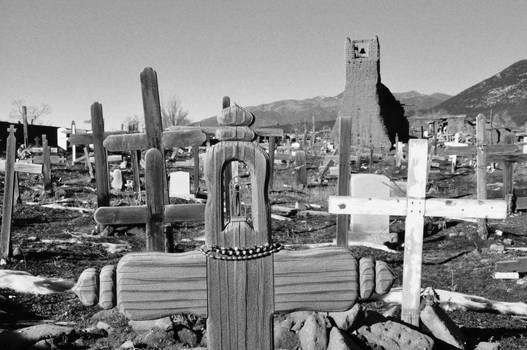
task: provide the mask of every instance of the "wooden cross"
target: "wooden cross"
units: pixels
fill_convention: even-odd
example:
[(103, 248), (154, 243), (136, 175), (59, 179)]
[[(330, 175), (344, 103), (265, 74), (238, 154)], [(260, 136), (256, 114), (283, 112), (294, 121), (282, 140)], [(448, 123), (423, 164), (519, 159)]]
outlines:
[[(177, 254), (157, 253), (139, 253), (129, 254), (122, 258), (116, 269), (116, 285), (109, 283), (101, 284), (100, 296), (111, 295), (115, 286), (118, 309), (130, 319), (152, 319), (183, 312), (207, 315), (208, 347), (213, 350), (230, 350), (234, 349), (269, 350), (273, 348), (272, 313), (298, 310), (339, 311), (348, 309), (360, 298), (368, 298), (374, 290), (379, 294), (388, 293), (393, 277), (384, 263), (365, 258), (357, 262), (347, 249), (334, 247), (295, 251), (279, 251), (279, 245), (272, 241), (268, 199), (267, 194), (269, 159), (265, 151), (253, 143), (254, 133), (249, 127), (254, 118), (252, 114), (235, 105), (225, 109), (218, 118), (220, 127), (215, 135), (222, 141), (208, 149), (206, 156), (205, 175), (208, 191), (205, 219), (206, 244), (202, 253), (196, 251)], [(232, 160), (246, 163), (251, 175), (251, 221), (239, 216), (225, 216), (223, 192), (224, 170)], [(149, 150), (147, 154), (147, 177), (152, 177), (151, 169), (161, 162), (159, 150)], [(75, 289), (78, 294), (93, 293), (95, 282), (92, 270), (90, 282), (84, 283), (82, 275)], [(147, 184), (160, 179), (147, 179)], [(97, 217), (104, 208), (100, 208), (95, 215)], [(365, 272), (359, 280), (359, 270)]]
[(502, 200), (485, 200), (425, 198), (427, 175), (427, 159), (428, 141), (420, 138), (419, 140), (410, 140), (409, 145), (407, 197), (394, 197), (387, 199), (365, 198), (356, 198), (349, 196), (330, 196), (328, 205), (330, 213), (341, 215), (346, 214), (391, 215), (406, 216), (403, 279), (403, 289), (402, 320), (417, 326), (419, 325), (419, 314), (423, 236), (424, 216), (441, 217), (450, 217), (489, 218), (502, 219), (506, 217), (506, 202)]
[(0, 233), (0, 258), (5, 259), (11, 256), (11, 223), (14, 200), (15, 189), (17, 185), (16, 173), (21, 172), (36, 174), (42, 174), (42, 165), (38, 164), (21, 163), (15, 162), (16, 158), (16, 141), (15, 134), (16, 130), (12, 124), (8, 129), (9, 135), (6, 144), (6, 161), (0, 161), (0, 171), (5, 172), (4, 183), (4, 194), (2, 210), (2, 223)]

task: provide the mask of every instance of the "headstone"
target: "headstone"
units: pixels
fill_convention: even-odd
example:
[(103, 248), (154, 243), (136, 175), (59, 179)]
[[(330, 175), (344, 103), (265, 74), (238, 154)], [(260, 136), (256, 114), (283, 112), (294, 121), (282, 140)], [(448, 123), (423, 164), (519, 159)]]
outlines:
[[(390, 219), (388, 215), (351, 215), (350, 222), (350, 226), (351, 232), (349, 236), (350, 241), (368, 242), (381, 244), (390, 240), (389, 229), (389, 223)], [(359, 198), (371, 198), (388, 199), (390, 196), (390, 187), (386, 184), (390, 184), (390, 179), (383, 175), (371, 174), (351, 174), (351, 196)]]
[(176, 197), (181, 197), (185, 198), (190, 196), (190, 174), (187, 172), (178, 171), (170, 173), (169, 190), (169, 197), (173, 198)]
[(337, 166), (333, 166), (335, 167), (330, 167), (329, 170), (329, 175), (332, 176), (338, 176), (339, 167)]
[(112, 180), (111, 185), (112, 189), (119, 191), (121, 191), (123, 187), (123, 181), (122, 174), (120, 169), (115, 169), (112, 174)]
[(57, 131), (57, 146), (64, 150), (67, 150), (67, 129), (63, 128), (58, 128)]

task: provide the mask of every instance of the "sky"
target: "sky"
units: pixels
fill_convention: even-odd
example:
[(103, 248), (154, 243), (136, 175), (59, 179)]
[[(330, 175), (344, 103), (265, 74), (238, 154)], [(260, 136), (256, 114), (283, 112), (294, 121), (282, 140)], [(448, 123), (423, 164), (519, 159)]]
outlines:
[(527, 1), (449, 0), (334, 1), (194, 0), (93, 0), (0, 0), (0, 120), (8, 120), (13, 100), (22, 99), (29, 105), (50, 104), (52, 113), (42, 118), (42, 122), (68, 127), (74, 119), (79, 127), (89, 127), (90, 106), (95, 100), (103, 104), (106, 129), (118, 129), (126, 117), (133, 115), (143, 116), (139, 75), (146, 66), (157, 70), (161, 98), (167, 100), (176, 95), (194, 122), (215, 115), (221, 110), (221, 98), (225, 95), (244, 107), (286, 99), (300, 99), (318, 96), (334, 96), (343, 90), (345, 81), (344, 50), (345, 38), (360, 39), (379, 37), (381, 52), (381, 80), (393, 92), (416, 90), (423, 93), (438, 92), (456, 94), (527, 56)]

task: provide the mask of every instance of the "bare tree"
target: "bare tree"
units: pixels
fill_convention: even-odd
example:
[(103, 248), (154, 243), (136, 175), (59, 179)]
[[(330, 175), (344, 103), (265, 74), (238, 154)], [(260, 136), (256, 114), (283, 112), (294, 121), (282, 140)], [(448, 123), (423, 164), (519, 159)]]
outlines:
[(22, 109), (25, 104), (27, 111), (27, 117), (31, 125), (41, 116), (45, 114), (51, 114), (51, 107), (47, 104), (42, 104), (39, 106), (27, 106), (23, 99), (17, 99), (12, 101), (13, 108), (9, 114), (10, 118), (15, 120), (22, 121), (23, 115)]
[(172, 97), (162, 103), (161, 109), (162, 121), (164, 128), (177, 125), (186, 125), (190, 124), (190, 120), (188, 118), (188, 110), (184, 110), (182, 106), (181, 102), (176, 96), (172, 96)]

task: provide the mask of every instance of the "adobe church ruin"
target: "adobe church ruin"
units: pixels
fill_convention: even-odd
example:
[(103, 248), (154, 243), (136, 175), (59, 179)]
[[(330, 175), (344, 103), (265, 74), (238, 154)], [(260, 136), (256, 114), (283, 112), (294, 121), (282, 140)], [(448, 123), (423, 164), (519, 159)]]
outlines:
[(388, 88), (381, 83), (380, 72), (380, 50), (378, 36), (374, 39), (364, 40), (356, 40), (346, 39), (346, 83), (341, 102), (340, 115), (352, 117), (352, 144), (357, 145), (390, 148), (394, 144), (396, 133), (399, 137), (399, 140), (404, 142), (408, 141), (409, 127), (402, 105), (397, 101)]

